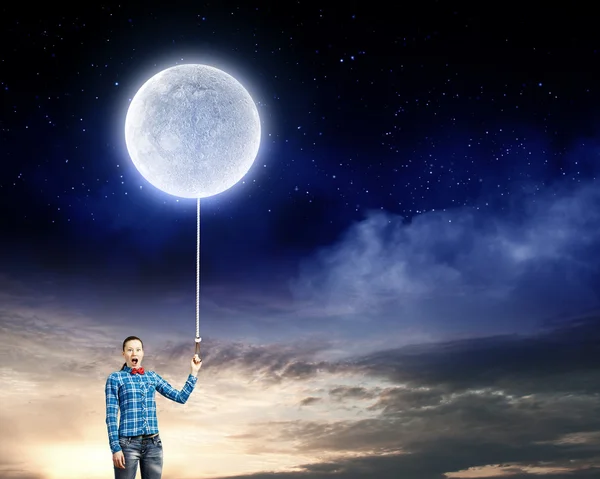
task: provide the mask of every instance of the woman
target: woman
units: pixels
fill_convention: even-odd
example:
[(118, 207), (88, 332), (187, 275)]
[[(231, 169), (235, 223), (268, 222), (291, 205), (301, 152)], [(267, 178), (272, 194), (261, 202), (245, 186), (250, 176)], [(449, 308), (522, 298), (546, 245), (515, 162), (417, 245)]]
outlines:
[[(203, 361), (195, 354), (191, 361), (191, 371), (181, 391), (175, 389), (154, 371), (145, 371), (141, 365), (144, 354), (142, 341), (138, 337), (130, 336), (123, 341), (123, 355), (126, 361), (120, 371), (111, 373), (107, 380), (105, 389), (106, 399), (106, 421), (110, 446), (113, 456), (115, 479), (135, 479), (139, 461), (142, 479), (160, 479), (162, 475), (163, 458), (162, 443), (159, 435), (154, 394), (155, 390), (165, 397), (181, 404), (185, 404), (193, 390), (197, 381), (197, 376)], [(117, 429), (117, 414), (120, 408), (120, 423)]]

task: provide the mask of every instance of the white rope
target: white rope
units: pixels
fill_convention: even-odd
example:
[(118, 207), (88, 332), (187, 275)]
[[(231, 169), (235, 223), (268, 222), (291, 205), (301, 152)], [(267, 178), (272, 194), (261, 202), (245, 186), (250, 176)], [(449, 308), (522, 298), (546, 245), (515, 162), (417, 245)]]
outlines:
[(200, 197), (197, 200), (197, 246), (196, 251), (197, 255), (196, 262), (196, 335), (195, 342), (197, 343), (196, 350), (198, 350), (199, 344), (201, 340), (199, 333), (199, 310), (200, 288)]

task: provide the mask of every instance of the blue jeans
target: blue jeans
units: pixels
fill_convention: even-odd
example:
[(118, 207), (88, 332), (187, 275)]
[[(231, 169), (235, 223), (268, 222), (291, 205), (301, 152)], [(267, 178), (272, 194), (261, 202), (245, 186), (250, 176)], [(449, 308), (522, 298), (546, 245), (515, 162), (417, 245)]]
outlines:
[(113, 466), (115, 475), (115, 479), (135, 479), (139, 462), (142, 479), (161, 479), (163, 464), (163, 453), (162, 442), (159, 435), (149, 438), (137, 438), (123, 437), (118, 439), (123, 452), (125, 460), (125, 469), (117, 468)]

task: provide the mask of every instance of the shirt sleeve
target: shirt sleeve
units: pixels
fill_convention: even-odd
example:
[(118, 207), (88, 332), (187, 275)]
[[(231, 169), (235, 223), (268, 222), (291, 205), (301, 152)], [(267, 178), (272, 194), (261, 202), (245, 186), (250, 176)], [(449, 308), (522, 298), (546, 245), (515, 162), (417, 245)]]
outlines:
[(157, 381), (156, 390), (165, 397), (181, 404), (185, 404), (194, 389), (198, 378), (190, 374), (181, 391), (179, 391), (174, 388), (165, 380), (154, 371)]
[(118, 398), (118, 385), (114, 377), (112, 375), (108, 377), (105, 388), (106, 402), (106, 421), (110, 448), (113, 454), (121, 450), (118, 434), (118, 424), (117, 426), (119, 405)]

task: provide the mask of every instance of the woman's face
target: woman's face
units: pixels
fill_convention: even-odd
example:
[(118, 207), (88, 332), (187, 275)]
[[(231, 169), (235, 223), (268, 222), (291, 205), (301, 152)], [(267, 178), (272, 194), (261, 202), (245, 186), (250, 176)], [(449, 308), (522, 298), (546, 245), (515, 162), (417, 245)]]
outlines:
[(141, 364), (144, 354), (142, 344), (139, 340), (130, 340), (125, 344), (125, 348), (123, 352), (123, 356), (125, 357), (126, 363), (130, 368), (140, 368)]

